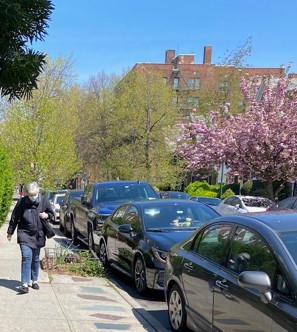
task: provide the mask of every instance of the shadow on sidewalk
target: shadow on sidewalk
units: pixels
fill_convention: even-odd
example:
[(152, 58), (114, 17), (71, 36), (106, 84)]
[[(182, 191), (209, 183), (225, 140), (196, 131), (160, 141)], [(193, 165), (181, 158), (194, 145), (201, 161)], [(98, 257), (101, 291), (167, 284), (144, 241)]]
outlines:
[(18, 292), (18, 288), (16, 287), (19, 287), (21, 285), (20, 281), (16, 280), (0, 279), (0, 287), (4, 287), (12, 290), (16, 292)]

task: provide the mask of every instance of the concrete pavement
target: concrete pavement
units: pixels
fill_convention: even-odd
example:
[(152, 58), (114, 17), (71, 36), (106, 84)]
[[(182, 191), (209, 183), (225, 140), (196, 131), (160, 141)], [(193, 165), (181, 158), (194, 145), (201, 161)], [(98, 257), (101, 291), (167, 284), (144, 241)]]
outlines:
[[(10, 213), (7, 220), (0, 230), (0, 297), (1, 301), (0, 320), (0, 332), (52, 332), (57, 331), (61, 332), (124, 331), (162, 331), (162, 327), (156, 321), (150, 322), (150, 316), (138, 304), (123, 291), (104, 278), (92, 277), (83, 277), (53, 274), (49, 276), (46, 272), (40, 269), (40, 276), (39, 280), (40, 290), (35, 290), (30, 287), (28, 294), (19, 294), (17, 288), (20, 284), (21, 253), (16, 240), (16, 232), (13, 236), (11, 242), (7, 241), (6, 234)], [(59, 235), (47, 241), (46, 248), (54, 248), (59, 239)], [(46, 252), (42, 248), (42, 255)]]

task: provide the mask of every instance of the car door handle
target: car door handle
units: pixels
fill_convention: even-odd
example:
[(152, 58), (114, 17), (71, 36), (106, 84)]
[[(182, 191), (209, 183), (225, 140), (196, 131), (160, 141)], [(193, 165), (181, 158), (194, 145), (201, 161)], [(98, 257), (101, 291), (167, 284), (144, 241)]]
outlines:
[(215, 285), (216, 283), (216, 286), (222, 289), (227, 290), (228, 290), (228, 286), (225, 282), (227, 281), (225, 280), (216, 280)]
[(192, 271), (194, 267), (193, 267), (191, 262), (189, 263), (185, 263), (184, 266), (187, 270)]

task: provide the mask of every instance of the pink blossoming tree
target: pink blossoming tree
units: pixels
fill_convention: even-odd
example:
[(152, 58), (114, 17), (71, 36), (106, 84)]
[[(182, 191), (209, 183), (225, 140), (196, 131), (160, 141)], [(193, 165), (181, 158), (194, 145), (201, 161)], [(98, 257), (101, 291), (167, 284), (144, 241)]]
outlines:
[(257, 102), (257, 95), (259, 87), (259, 78), (255, 77), (251, 79), (242, 79), (242, 91), (246, 105), (245, 111), (237, 115), (216, 113), (211, 113), (208, 118), (203, 119), (194, 113), (191, 123), (180, 123), (181, 134), (178, 140), (179, 144), (178, 151), (184, 158), (189, 170), (209, 169), (210, 170), (224, 162), (231, 172), (237, 172), (246, 179), (254, 177), (264, 182), (269, 197), (274, 200), (274, 195), (272, 183), (276, 180), (287, 181), (294, 181), (297, 177), (297, 99), (291, 87), (291, 81), (285, 77), (277, 80), (269, 79), (263, 92), (262, 98)]

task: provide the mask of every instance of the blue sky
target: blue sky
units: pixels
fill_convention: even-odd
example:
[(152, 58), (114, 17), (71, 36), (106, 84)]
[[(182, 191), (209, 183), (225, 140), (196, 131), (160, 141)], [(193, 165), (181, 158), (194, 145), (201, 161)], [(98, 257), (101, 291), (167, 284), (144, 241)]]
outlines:
[(176, 50), (176, 54), (195, 54), (195, 63), (203, 63), (203, 47), (207, 45), (212, 46), (212, 63), (219, 63), (226, 52), (235, 50), (239, 45), (243, 45), (250, 36), (252, 40), (252, 51), (246, 62), (253, 67), (279, 67), (294, 62), (290, 71), (297, 73), (297, 29), (296, 24), (297, 0), (251, 0), (247, 1), (237, 0), (110, 0), (53, 0), (55, 9), (49, 22), (48, 34), (43, 42), (34, 46), (35, 49), (45, 52), (54, 60), (59, 56), (72, 57), (74, 64), (74, 70), (78, 75), (79, 82), (86, 82), (91, 75), (96, 75), (102, 71), (108, 74), (114, 73), (119, 75), (137, 63), (164, 63), (165, 51), (169, 49)]

